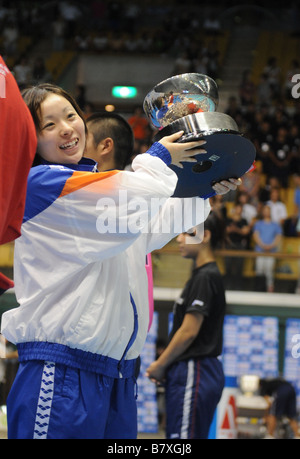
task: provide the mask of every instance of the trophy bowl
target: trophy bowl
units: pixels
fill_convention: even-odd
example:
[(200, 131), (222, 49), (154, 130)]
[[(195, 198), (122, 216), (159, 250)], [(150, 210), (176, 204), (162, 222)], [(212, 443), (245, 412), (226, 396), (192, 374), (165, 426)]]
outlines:
[(187, 197), (198, 196), (206, 198), (214, 195), (213, 184), (231, 178), (240, 178), (250, 169), (255, 159), (256, 154), (254, 145), (240, 133), (237, 124), (230, 116), (216, 111), (219, 99), (217, 86), (214, 80), (206, 75), (194, 73), (187, 73), (168, 78), (155, 86), (147, 95), (144, 100), (143, 108), (153, 127), (159, 131), (154, 137), (154, 141), (158, 141), (163, 137), (175, 133), (183, 129), (184, 133), (178, 142), (187, 142), (203, 139), (206, 143), (203, 147), (207, 153), (194, 155), (198, 163), (183, 162), (183, 168), (171, 165), (170, 166), (178, 176), (178, 182), (173, 197)]

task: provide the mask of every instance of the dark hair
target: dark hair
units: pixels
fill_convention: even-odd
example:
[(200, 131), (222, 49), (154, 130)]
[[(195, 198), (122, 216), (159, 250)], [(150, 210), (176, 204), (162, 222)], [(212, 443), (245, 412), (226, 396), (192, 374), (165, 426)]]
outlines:
[[(28, 107), (34, 122), (37, 134), (41, 131), (41, 127), (40, 110), (41, 105), (50, 94), (55, 94), (65, 98), (67, 100), (68, 100), (82, 120), (83, 120), (85, 128), (85, 132), (87, 133), (87, 129), (85, 119), (83, 114), (80, 108), (73, 97), (63, 89), (56, 85), (48, 83), (43, 83), (38, 85), (27, 88), (22, 91), (22, 95), (25, 102)], [(41, 158), (37, 152), (33, 162), (33, 166), (40, 164)]]
[(224, 244), (225, 240), (225, 222), (222, 218), (218, 216), (212, 211), (211, 211), (204, 223), (204, 229), (210, 231), (211, 235), (210, 243), (213, 250), (215, 249), (222, 248)]
[(112, 138), (114, 142), (116, 168), (123, 170), (131, 161), (134, 149), (134, 137), (133, 132), (128, 122), (121, 115), (114, 113), (98, 113), (96, 112), (87, 119), (88, 131), (92, 133), (95, 146), (96, 146), (104, 139), (108, 137)]

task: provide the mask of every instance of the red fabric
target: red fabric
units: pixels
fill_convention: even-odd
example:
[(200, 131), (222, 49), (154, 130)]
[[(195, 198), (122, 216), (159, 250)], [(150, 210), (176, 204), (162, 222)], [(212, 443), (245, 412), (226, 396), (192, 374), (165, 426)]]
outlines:
[(14, 285), (13, 281), (8, 278), (2, 273), (0, 271), (0, 296), (3, 293), (8, 289), (13, 287)]
[(144, 116), (132, 115), (128, 120), (128, 122), (132, 129), (134, 134), (135, 139), (139, 140), (143, 140), (147, 138), (149, 124), (146, 118), (142, 117)]
[(1, 56), (0, 57), (0, 245), (12, 241), (20, 236), (20, 230), (24, 212), (27, 182), (27, 177), (35, 155), (37, 142), (35, 128), (31, 115), (26, 105), (23, 100), (16, 82), (13, 76), (10, 72)]
[(10, 73), (3, 60), (0, 55), (0, 184), (0, 244), (4, 244), (17, 238), (20, 234), (20, 229), (24, 212), (27, 182), (28, 174), (34, 158), (37, 143), (35, 129), (29, 110), (23, 100), (16, 82), (12, 74)]

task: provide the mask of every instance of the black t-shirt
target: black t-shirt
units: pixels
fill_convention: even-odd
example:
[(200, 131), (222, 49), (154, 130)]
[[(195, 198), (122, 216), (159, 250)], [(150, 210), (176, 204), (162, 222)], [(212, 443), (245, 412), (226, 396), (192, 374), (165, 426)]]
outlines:
[[(247, 235), (243, 235), (235, 231), (231, 231), (233, 232), (229, 232), (228, 237), (230, 242), (229, 244), (229, 248), (237, 249), (241, 248), (245, 248), (247, 247), (248, 237)], [(237, 228), (241, 229), (246, 226), (248, 225), (247, 220), (243, 218), (237, 221), (229, 217), (226, 221), (226, 226), (228, 226), (232, 224), (236, 226)]]
[(170, 340), (182, 324), (185, 314), (189, 312), (196, 311), (203, 315), (204, 319), (198, 335), (186, 351), (176, 359), (176, 361), (185, 360), (192, 358), (215, 357), (219, 356), (222, 352), (223, 334), (223, 325), (226, 306), (225, 294), (222, 277), (216, 263), (211, 262), (194, 269), (191, 277), (186, 284), (180, 297), (174, 304), (174, 311), (173, 326), (170, 336)]

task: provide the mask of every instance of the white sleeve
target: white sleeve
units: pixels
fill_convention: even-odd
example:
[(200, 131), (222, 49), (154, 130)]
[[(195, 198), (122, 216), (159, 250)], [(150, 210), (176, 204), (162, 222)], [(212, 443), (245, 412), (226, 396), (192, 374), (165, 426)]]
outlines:
[(154, 209), (153, 216), (147, 229), (147, 253), (149, 253), (153, 250), (161, 248), (180, 233), (185, 232), (197, 225), (204, 223), (209, 214), (211, 209), (210, 204), (208, 199), (204, 199), (197, 197), (190, 198), (169, 198), (165, 203), (161, 205), (158, 211)]
[[(59, 167), (48, 167), (41, 169), (40, 175), (36, 177), (37, 186), (34, 193), (29, 189), (30, 201), (35, 202), (35, 196), (44, 196), (47, 192), (50, 200), (45, 204), (39, 200), (38, 204), (45, 207), (42, 211), (38, 210), (23, 226), (24, 232), (35, 238), (44, 234), (50, 245), (55, 245), (55, 241), (59, 241), (66, 250), (77, 250), (79, 259), (82, 255), (87, 262), (106, 259), (124, 250), (136, 240), (144, 228), (148, 226), (151, 216), (151, 201), (157, 199), (166, 199), (173, 193), (177, 183), (177, 176), (161, 159), (150, 154), (141, 154), (134, 160), (133, 165), (134, 172), (126, 171), (112, 171), (105, 173), (97, 173), (77, 171), (71, 172), (67, 179), (65, 170), (60, 171)], [(52, 198), (54, 183), (56, 188), (62, 174), (65, 181), (64, 185), (59, 195)], [(28, 233), (26, 227), (31, 229)], [(28, 188), (34, 188), (34, 184)]]

